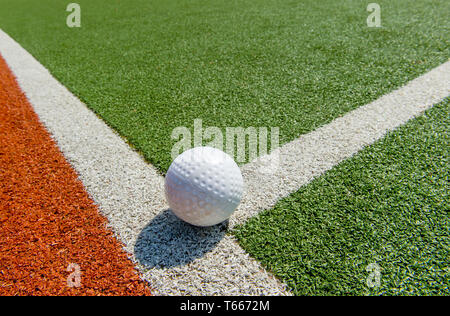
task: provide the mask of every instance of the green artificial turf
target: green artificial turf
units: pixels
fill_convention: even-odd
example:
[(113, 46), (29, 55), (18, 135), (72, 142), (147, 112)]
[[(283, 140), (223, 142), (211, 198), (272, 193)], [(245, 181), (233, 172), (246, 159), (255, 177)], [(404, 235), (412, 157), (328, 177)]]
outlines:
[[(449, 250), (450, 245), (449, 222), (450, 198), (449, 193), (450, 157), (449, 143), (450, 121), (449, 98), (424, 114), (391, 133), (384, 138), (282, 200), (272, 209), (262, 213), (234, 231), (243, 248), (289, 285), (294, 293), (300, 295), (448, 295), (450, 282), (449, 273)], [(381, 274), (379, 286), (367, 287), (367, 279), (373, 280), (366, 268), (373, 263), (379, 265)]]
[(450, 2), (445, 0), (416, 0), (377, 1), (381, 7), (381, 28), (368, 28), (366, 22), (368, 1), (305, 0), (301, 1), (275, 0), (136, 0), (119, 1), (77, 0), (81, 7), (81, 28), (67, 28), (66, 22), (68, 2), (52, 0), (0, 0), (0, 26), (43, 64), (59, 80), (117, 131), (164, 173), (171, 162), (170, 151), (176, 141), (170, 138), (174, 127), (185, 126), (192, 130), (195, 117), (203, 120), (203, 126), (216, 126), (225, 131), (225, 127), (279, 127), (281, 145), (328, 122), (340, 115), (377, 98), (447, 60), (449, 56), (449, 20)]

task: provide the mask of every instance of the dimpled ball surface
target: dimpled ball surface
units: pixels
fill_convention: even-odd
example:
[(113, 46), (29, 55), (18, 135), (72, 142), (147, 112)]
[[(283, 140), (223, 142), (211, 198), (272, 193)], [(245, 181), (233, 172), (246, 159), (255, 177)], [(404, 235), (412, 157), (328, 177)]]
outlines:
[(165, 180), (165, 188), (166, 198), (171, 209), (177, 217), (193, 225), (200, 226), (210, 226), (220, 223), (229, 218), (240, 202), (243, 190), (243, 179), (239, 168), (232, 158), (227, 154), (220, 150), (210, 147), (195, 147), (180, 154), (171, 164), (167, 172)]

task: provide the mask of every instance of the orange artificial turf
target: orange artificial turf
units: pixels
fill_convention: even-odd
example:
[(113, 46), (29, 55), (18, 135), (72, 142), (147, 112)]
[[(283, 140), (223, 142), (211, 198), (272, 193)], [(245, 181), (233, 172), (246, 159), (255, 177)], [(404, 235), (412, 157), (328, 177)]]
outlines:
[[(106, 219), (100, 215), (94, 203), (89, 197), (76, 173), (65, 159), (48, 133), (40, 122), (5, 62), (0, 55), (0, 295), (150, 295), (149, 286), (140, 279), (131, 260), (106, 225)], [(67, 281), (73, 271), (67, 271), (70, 264), (77, 264), (81, 268), (80, 287), (69, 287)]]

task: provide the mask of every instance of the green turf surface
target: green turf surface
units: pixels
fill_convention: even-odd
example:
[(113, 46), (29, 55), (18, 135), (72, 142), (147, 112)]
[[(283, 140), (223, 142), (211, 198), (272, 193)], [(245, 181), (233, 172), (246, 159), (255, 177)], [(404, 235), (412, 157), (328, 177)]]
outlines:
[[(288, 197), (283, 199), (272, 209), (262, 213), (234, 231), (242, 246), (265, 266), (288, 284), (295, 294), (304, 295), (357, 295), (448, 295), (450, 282), (449, 269), (449, 254), (450, 246), (449, 221), (450, 199), (449, 193), (450, 159), (449, 141), (450, 123), (449, 98), (427, 112), (341, 164)], [(380, 287), (369, 288), (366, 283), (370, 274), (365, 268), (375, 262), (381, 269)]]
[(449, 56), (449, 21), (450, 1), (416, 0), (377, 1), (381, 7), (382, 28), (368, 28), (366, 6), (373, 1), (350, 0), (345, 1), (325, 0), (288, 1), (284, 0), (136, 0), (120, 1), (78, 0), (82, 10), (81, 29), (71, 29), (66, 26), (66, 1), (0, 0), (0, 26), (49, 69), (51, 73), (123, 136), (151, 162), (164, 173), (171, 161), (170, 152), (175, 140), (171, 140), (171, 131), (178, 126), (186, 126), (192, 130), (194, 118), (202, 118), (204, 126), (217, 126), (223, 129), (227, 126), (279, 127), (281, 144), (330, 121), (340, 115), (377, 98), (447, 60)]

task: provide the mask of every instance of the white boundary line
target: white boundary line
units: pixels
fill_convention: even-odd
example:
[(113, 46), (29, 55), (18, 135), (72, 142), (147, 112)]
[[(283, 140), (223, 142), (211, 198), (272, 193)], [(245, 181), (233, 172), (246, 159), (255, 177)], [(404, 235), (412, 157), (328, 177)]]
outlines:
[[(403, 87), (379, 98), (373, 102), (360, 107), (329, 123), (282, 146), (265, 158), (263, 163), (256, 161), (241, 167), (247, 188), (245, 198), (231, 220), (231, 226), (242, 223), (262, 210), (273, 207), (280, 198), (288, 195), (345, 159), (349, 158), (363, 148), (381, 138), (388, 132), (405, 123), (423, 112), (446, 97), (450, 95), (450, 60), (429, 72), (411, 81)], [(276, 166), (276, 158), (281, 164), (273, 173), (261, 173), (265, 166), (273, 162)]]
[(169, 295), (289, 295), (284, 286), (273, 276), (265, 271), (256, 260), (252, 259), (221, 226), (205, 229), (198, 229), (179, 221), (168, 211), (164, 195), (163, 179), (153, 167), (148, 164), (99, 118), (61, 84), (32, 56), (4, 32), (0, 30), (0, 52), (15, 75), (23, 92), (67, 159), (78, 173), (86, 189), (108, 220), (110, 226), (136, 263), (139, 270), (154, 289), (153, 294)]
[[(246, 254), (233, 238), (224, 232), (224, 227), (220, 225), (209, 229), (198, 229), (182, 223), (169, 212), (164, 198), (163, 179), (153, 167), (149, 165), (114, 132), (63, 86), (37, 61), (7, 34), (0, 30), (0, 52), (16, 76), (19, 83), (41, 120), (57, 142), (64, 155), (77, 171), (87, 190), (109, 221), (110, 225), (145, 277), (155, 289), (155, 294), (170, 295), (289, 295), (287, 288)], [(230, 220), (230, 226), (244, 222), (262, 210), (274, 205), (278, 199), (289, 194), (343, 160), (351, 156), (366, 145), (371, 144), (391, 130), (424, 111), (450, 94), (450, 62), (447, 62), (399, 89), (367, 105), (350, 112), (328, 124), (285, 145), (266, 158), (270, 161), (280, 154), (281, 168), (275, 173), (260, 173), (260, 162), (253, 162), (242, 167), (246, 188), (246, 194), (240, 206)]]

